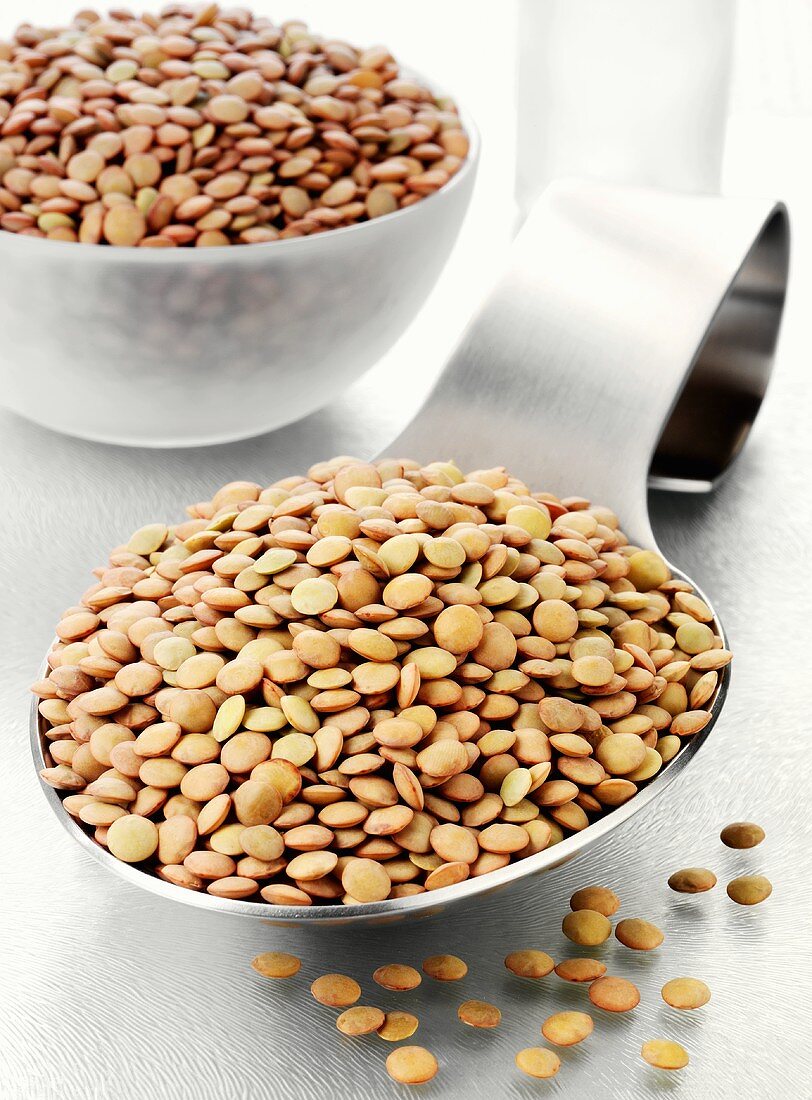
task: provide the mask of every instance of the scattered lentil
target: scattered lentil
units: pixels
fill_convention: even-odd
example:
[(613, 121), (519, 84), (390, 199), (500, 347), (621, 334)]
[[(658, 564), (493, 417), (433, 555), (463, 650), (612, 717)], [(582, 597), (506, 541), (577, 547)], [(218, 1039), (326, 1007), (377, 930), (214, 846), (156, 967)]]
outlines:
[(768, 898), (772, 892), (772, 885), (766, 877), (759, 875), (748, 875), (739, 877), (729, 882), (726, 889), (727, 894), (730, 899), (740, 905), (749, 906), (759, 904)]
[(414, 968), (405, 964), (388, 964), (375, 970), (373, 977), (374, 981), (386, 989), (394, 991), (404, 991), (413, 989), (421, 984), (422, 978), (419, 972)]
[(389, 1074), (395, 1081), (405, 1084), (422, 1084), (432, 1079), (438, 1071), (438, 1064), (434, 1055), (423, 1047), (417, 1046), (405, 1046), (394, 1049), (388, 1056), (386, 1060), (386, 1067)]
[(467, 964), (457, 956), (451, 955), (437, 955), (425, 959), (422, 965), (422, 969), (427, 976), (440, 981), (457, 981), (465, 977), (468, 971)]
[(418, 1018), (411, 1013), (399, 1010), (395, 1010), (385, 1014), (385, 1020), (377, 1032), (381, 1039), (390, 1042), (400, 1042), (412, 1036), (416, 1031), (419, 1025)]
[(300, 971), (301, 961), (295, 956), (281, 952), (268, 952), (259, 955), (253, 959), (251, 964), (254, 969), (264, 977), (278, 979), (290, 978)]
[(504, 960), (506, 968), (519, 977), (535, 979), (539, 979), (549, 974), (555, 968), (554, 960), (545, 952), (533, 949), (524, 949), (510, 953)]
[(704, 868), (686, 868), (672, 874), (668, 880), (669, 887), (676, 892), (694, 894), (708, 891), (716, 885), (717, 879), (714, 873)]
[(580, 946), (596, 946), (605, 942), (611, 934), (612, 928), (610, 921), (601, 913), (587, 909), (583, 909), (566, 914), (562, 922), (562, 931), (567, 938)]
[(620, 906), (620, 899), (613, 891), (605, 887), (595, 886), (589, 886), (577, 890), (570, 899), (570, 907), (572, 911), (591, 910), (602, 914), (608, 918), (615, 914)]
[(660, 946), (665, 938), (662, 931), (650, 922), (637, 918), (630, 918), (619, 921), (615, 929), (615, 935), (619, 942), (630, 949), (647, 951), (652, 950)]
[(657, 1039), (644, 1042), (641, 1052), (644, 1061), (657, 1068), (668, 1070), (676, 1070), (684, 1068), (689, 1062), (689, 1055), (682, 1045), (674, 1041)]
[(530, 1047), (519, 1051), (515, 1057), (515, 1065), (526, 1074), (534, 1078), (545, 1079), (553, 1077), (558, 1073), (561, 1064), (558, 1055), (548, 1049), (539, 1047)]
[(547, 1018), (542, 1025), (541, 1032), (546, 1039), (558, 1046), (570, 1046), (579, 1043), (585, 1039), (592, 1033), (594, 1026), (593, 1020), (588, 1014), (577, 1011), (567, 1011), (554, 1014)]
[(683, 977), (670, 980), (663, 986), (661, 991), (663, 1000), (671, 1007), (685, 1010), (696, 1009), (706, 1004), (711, 999), (711, 993), (709, 987), (699, 979)]
[(344, 1008), (355, 1004), (361, 996), (361, 989), (357, 982), (352, 978), (339, 974), (328, 974), (318, 978), (311, 984), (311, 992), (314, 998), (320, 1003), (327, 1006)]
[(593, 982), (603, 976), (607, 970), (606, 965), (597, 960), (586, 958), (574, 958), (563, 961), (555, 966), (555, 973), (566, 982), (581, 983)]
[(640, 992), (632, 982), (622, 978), (607, 975), (600, 977), (589, 985), (588, 994), (590, 1001), (597, 1007), (610, 1012), (626, 1012), (632, 1010), (640, 1003)]
[(476, 1028), (489, 1029), (498, 1027), (501, 1022), (502, 1015), (499, 1008), (487, 1002), (479, 1000), (469, 1000), (462, 1003), (458, 1009), (458, 1017), (463, 1023)]
[(341, 1013), (336, 1021), (337, 1028), (346, 1035), (353, 1036), (363, 1035), (378, 1031), (383, 1025), (385, 1021), (385, 1015), (380, 1009), (370, 1006), (354, 1006)]
[(719, 837), (726, 846), (736, 849), (746, 849), (754, 847), (761, 843), (765, 837), (765, 832), (761, 826), (750, 822), (738, 822), (725, 826)]

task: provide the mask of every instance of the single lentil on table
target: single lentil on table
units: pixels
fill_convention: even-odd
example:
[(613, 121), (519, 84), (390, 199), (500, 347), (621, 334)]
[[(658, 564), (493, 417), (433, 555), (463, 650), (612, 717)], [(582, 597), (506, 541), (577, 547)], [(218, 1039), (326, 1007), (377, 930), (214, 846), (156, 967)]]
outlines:
[[(629, 544), (614, 514), (602, 504), (535, 491), (500, 467), (462, 473), (453, 462), (361, 461), (343, 456), (267, 486), (237, 481), (189, 508), (185, 522), (142, 526), (95, 571), (96, 581), (58, 623), (45, 677), (35, 684), (48, 760), (41, 778), (66, 795), (63, 806), (115, 856), (182, 888), (282, 905), (351, 904), (406, 897), (488, 873), (551, 846), (630, 799), (665, 764), (659, 746), (684, 741), (710, 721), (710, 710), (690, 708), (696, 683), (732, 658), (707, 623), (711, 612), (655, 553)], [(605, 941), (618, 899), (602, 887), (575, 895), (563, 929), (578, 944)]]
[(412, 205), (445, 185), (465, 162), (470, 145), (453, 101), (433, 94), (420, 80), (403, 73), (385, 46), (363, 48), (314, 34), (299, 20), (277, 24), (246, 9), (209, 5), (173, 4), (158, 15), (115, 9), (104, 15), (84, 9), (65, 27), (20, 26), (9, 41), (0, 40), (0, 228), (13, 233), (62, 241), (140, 247), (211, 246), (259, 243), (308, 235), (373, 219)]

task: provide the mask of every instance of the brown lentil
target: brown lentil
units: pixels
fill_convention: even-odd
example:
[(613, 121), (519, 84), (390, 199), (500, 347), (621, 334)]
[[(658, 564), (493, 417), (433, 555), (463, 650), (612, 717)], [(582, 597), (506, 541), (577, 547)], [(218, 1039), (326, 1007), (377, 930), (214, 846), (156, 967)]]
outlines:
[(702, 868), (686, 868), (672, 874), (668, 880), (669, 887), (676, 892), (694, 894), (708, 891), (716, 885), (717, 881), (716, 875), (708, 869)]
[(735, 879), (729, 882), (726, 889), (727, 894), (730, 899), (740, 905), (748, 906), (758, 904), (767, 899), (772, 894), (772, 885), (766, 877), (759, 875), (747, 875)]
[(451, 955), (439, 955), (426, 958), (421, 966), (426, 975), (438, 981), (457, 981), (465, 977), (468, 971), (467, 964), (457, 956)]
[(567, 1011), (554, 1014), (547, 1018), (542, 1025), (541, 1032), (546, 1039), (558, 1046), (570, 1046), (579, 1043), (585, 1039), (592, 1033), (594, 1026), (592, 1019), (588, 1014), (577, 1011)]
[(416, 1016), (405, 1011), (395, 1010), (385, 1014), (385, 1020), (377, 1032), (381, 1039), (390, 1042), (400, 1042), (412, 1036), (420, 1025)]
[(107, 842), (111, 852), (120, 860), (130, 863), (137, 863), (149, 858), (155, 851), (158, 846), (159, 834), (155, 824), (147, 818), (132, 814), (116, 818), (108, 828)]
[(746, 849), (754, 847), (761, 843), (765, 837), (765, 831), (759, 825), (748, 822), (739, 822), (725, 826), (719, 837), (726, 846), (736, 849)]
[(607, 968), (602, 962), (587, 958), (574, 958), (563, 961), (555, 966), (555, 973), (564, 980), (575, 983), (593, 982), (604, 975)]
[(662, 998), (669, 1006), (684, 1010), (695, 1009), (704, 1005), (711, 999), (711, 993), (706, 983), (698, 979), (690, 978), (677, 978), (669, 981), (662, 988)]
[(610, 936), (612, 929), (610, 921), (601, 913), (586, 909), (567, 913), (562, 922), (562, 931), (567, 938), (580, 946), (596, 946), (605, 942)]
[(605, 887), (589, 886), (577, 890), (570, 899), (570, 907), (572, 911), (591, 910), (600, 913), (608, 918), (615, 914), (620, 906), (620, 899), (613, 891)]
[(460, 1021), (472, 1027), (484, 1029), (497, 1028), (501, 1022), (502, 1015), (499, 1008), (487, 1002), (479, 1000), (469, 1000), (462, 1003), (458, 1009), (458, 1017)]
[(504, 960), (506, 968), (517, 976), (525, 978), (539, 979), (549, 974), (555, 968), (554, 960), (545, 952), (533, 949), (524, 949), (510, 953)]
[(622, 978), (607, 975), (600, 977), (589, 985), (588, 994), (590, 1001), (597, 1007), (610, 1012), (626, 1012), (631, 1010), (639, 1004), (640, 998), (639, 989), (631, 982)]
[(0, 49), (0, 229), (30, 236), (115, 246), (212, 246), (258, 243), (309, 235), (379, 217), (413, 204), (447, 184), (466, 160), (470, 144), (453, 101), (402, 75), (387, 49), (364, 50), (313, 34), (300, 23), (278, 24), (246, 10), (178, 4), (152, 15), (116, 9), (105, 15), (83, 8), (70, 25), (52, 29), (24, 23)]
[(421, 984), (422, 978), (419, 972), (414, 968), (405, 964), (388, 964), (375, 970), (373, 977), (374, 981), (386, 989), (396, 991), (402, 991), (414, 989)]
[(558, 1073), (561, 1064), (558, 1055), (548, 1049), (539, 1047), (524, 1048), (515, 1055), (515, 1065), (526, 1074), (532, 1077), (540, 1079), (547, 1079), (553, 1077)]
[(357, 1036), (379, 1031), (385, 1021), (385, 1014), (380, 1009), (370, 1006), (354, 1006), (341, 1013), (336, 1021), (336, 1027), (345, 1034), (351, 1036)]
[(676, 1070), (684, 1068), (689, 1062), (689, 1056), (685, 1049), (678, 1043), (674, 1041), (657, 1039), (648, 1041), (643, 1044), (641, 1052), (644, 1061), (657, 1068), (668, 1070)]
[(394, 1049), (388, 1056), (386, 1060), (386, 1070), (395, 1081), (405, 1084), (422, 1084), (432, 1079), (438, 1071), (438, 1064), (434, 1055), (423, 1047), (417, 1046), (405, 1046)]
[(615, 935), (619, 942), (630, 949), (647, 951), (655, 949), (661, 945), (664, 939), (662, 931), (650, 922), (637, 918), (630, 918), (619, 921), (615, 929)]
[(264, 977), (278, 979), (293, 977), (301, 968), (301, 961), (295, 956), (281, 952), (268, 952), (255, 957), (251, 964), (254, 969)]
[[(268, 486), (236, 481), (188, 509), (188, 518), (172, 527), (162, 522), (144, 525), (111, 554), (109, 567), (59, 623), (46, 677), (35, 685), (48, 750), (43, 779), (67, 796), (82, 795), (113, 810), (87, 809), (73, 816), (115, 855), (128, 828), (144, 835), (182, 813), (193, 823), (160, 830), (164, 845), (137, 860), (145, 871), (195, 890), (228, 878), (211, 891), (278, 905), (357, 904), (446, 887), (544, 850), (632, 797), (692, 731), (684, 677), (716, 647), (681, 661), (669, 618), (701, 610), (668, 584), (668, 569), (657, 555), (629, 546), (610, 512), (533, 491), (501, 468), (463, 474), (453, 463), (341, 458)], [(610, 889), (590, 886), (574, 894), (565, 924), (578, 942), (602, 943), (618, 903)], [(579, 588), (565, 579), (575, 564), (589, 571), (589, 607), (608, 621), (603, 627), (578, 616)], [(92, 181), (102, 176), (104, 139), (73, 167)], [(195, 196), (175, 179), (160, 183), (187, 202)], [(97, 648), (116, 668), (85, 660)], [(653, 680), (649, 666), (678, 671)], [(129, 144), (126, 157), (149, 153)], [(148, 825), (118, 824), (133, 815)], [(644, 586), (662, 576), (658, 592)]]
[(311, 992), (314, 998), (320, 1003), (327, 1006), (344, 1008), (355, 1004), (361, 995), (361, 988), (354, 979), (340, 974), (328, 974), (318, 978), (311, 984)]

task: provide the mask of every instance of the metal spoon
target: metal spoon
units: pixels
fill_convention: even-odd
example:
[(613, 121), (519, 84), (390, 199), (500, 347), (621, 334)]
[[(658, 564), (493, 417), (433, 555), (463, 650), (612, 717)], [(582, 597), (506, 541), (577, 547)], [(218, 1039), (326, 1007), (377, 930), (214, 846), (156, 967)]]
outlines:
[[(533, 484), (565, 495), (576, 493), (613, 508), (633, 543), (656, 547), (648, 516), (647, 485), (684, 490), (709, 489), (718, 481), (744, 443), (766, 389), (781, 318), (788, 266), (789, 230), (785, 208), (766, 201), (691, 197), (566, 181), (547, 190), (516, 240), (506, 272), (472, 323), (420, 411), (387, 452), (427, 460), (451, 456), (464, 468), (503, 464)], [(565, 862), (593, 844), (652, 801), (693, 758), (708, 737), (724, 701), (730, 675), (725, 668), (714, 697), (707, 705), (714, 718), (647, 786), (626, 803), (550, 849), (483, 876), (438, 891), (361, 906), (284, 907), (229, 900), (180, 889), (112, 857), (62, 809), (58, 792), (43, 784), (46, 797), (68, 831), (96, 860), (137, 886), (182, 902), (280, 923), (382, 923), (436, 913)], [(34, 700), (30, 737), (37, 770), (45, 766), (46, 744)], [(684, 578), (709, 602), (694, 582), (672, 564), (673, 575)], [(716, 616), (712, 627), (725, 641), (724, 629)]]

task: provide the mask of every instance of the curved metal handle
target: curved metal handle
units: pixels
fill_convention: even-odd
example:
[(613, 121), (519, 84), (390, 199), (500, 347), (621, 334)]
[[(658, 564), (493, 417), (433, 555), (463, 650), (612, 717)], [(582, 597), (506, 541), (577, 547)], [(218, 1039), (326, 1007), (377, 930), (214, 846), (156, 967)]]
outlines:
[(551, 491), (576, 492), (616, 508), (634, 541), (654, 546), (646, 500), (647, 475), (660, 488), (709, 489), (740, 450), (761, 403), (772, 366), (786, 287), (790, 231), (784, 207), (771, 201), (692, 196), (581, 181), (562, 181), (546, 190), (513, 244), (508, 269), (468, 328), (420, 412), (388, 451), (429, 459), (442, 448), (459, 461), (503, 463)]

